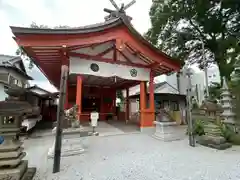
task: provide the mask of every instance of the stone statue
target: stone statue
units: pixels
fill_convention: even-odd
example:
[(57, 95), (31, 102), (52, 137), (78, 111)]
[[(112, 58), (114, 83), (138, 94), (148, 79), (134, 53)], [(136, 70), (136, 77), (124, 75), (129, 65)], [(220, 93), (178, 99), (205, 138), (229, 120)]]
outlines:
[(78, 107), (79, 106), (75, 105), (73, 107), (69, 109), (64, 111), (65, 115), (65, 117), (68, 121), (69, 122), (71, 123), (71, 127), (74, 128), (78, 128), (80, 125), (78, 118), (77, 111), (78, 111)]

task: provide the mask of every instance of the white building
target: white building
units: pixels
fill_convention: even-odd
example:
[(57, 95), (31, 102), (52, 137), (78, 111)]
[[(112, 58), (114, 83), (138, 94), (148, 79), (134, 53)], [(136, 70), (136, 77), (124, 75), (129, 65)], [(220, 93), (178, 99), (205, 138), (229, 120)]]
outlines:
[(8, 96), (5, 92), (5, 88), (12, 86), (27, 87), (29, 86), (28, 80), (32, 80), (32, 78), (31, 77), (27, 75), (24, 65), (21, 58), (18, 56), (12, 56), (4, 55), (0, 55), (0, 101), (4, 101), (7, 96), (8, 98)]
[[(192, 88), (196, 93), (195, 97), (199, 105), (201, 104), (205, 97), (206, 81), (205, 72), (203, 71), (199, 71), (201, 72), (194, 73), (192, 76)], [(209, 68), (207, 72), (208, 76), (208, 86), (209, 86), (213, 83), (221, 83), (219, 70), (217, 66), (212, 66), (214, 67)]]
[[(161, 87), (161, 90), (157, 93), (166, 93), (175, 94), (186, 95), (188, 85), (188, 81), (187, 77), (182, 74), (180, 75), (178, 80), (177, 73), (173, 73), (175, 74), (167, 75), (163, 75), (159, 76), (154, 79), (155, 84), (165, 82), (167, 83), (165, 85)], [(194, 71), (193, 75), (191, 76), (192, 88), (195, 98), (200, 106), (205, 97), (206, 82), (205, 78), (205, 74), (202, 70), (198, 72)], [(210, 86), (213, 82), (220, 83), (220, 74), (217, 66), (214, 66), (208, 69), (208, 86)], [(129, 94), (130, 96), (139, 93), (140, 89), (140, 85), (130, 88)]]

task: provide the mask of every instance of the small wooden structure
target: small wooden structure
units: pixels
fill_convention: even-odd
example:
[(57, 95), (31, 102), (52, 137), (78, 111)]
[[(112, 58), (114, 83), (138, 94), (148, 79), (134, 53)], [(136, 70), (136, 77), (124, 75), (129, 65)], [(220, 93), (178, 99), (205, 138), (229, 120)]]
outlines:
[(220, 116), (220, 115), (223, 111), (222, 106), (219, 104), (215, 102), (209, 100), (205, 100), (199, 108), (199, 114), (203, 114), (202, 115), (215, 118)]

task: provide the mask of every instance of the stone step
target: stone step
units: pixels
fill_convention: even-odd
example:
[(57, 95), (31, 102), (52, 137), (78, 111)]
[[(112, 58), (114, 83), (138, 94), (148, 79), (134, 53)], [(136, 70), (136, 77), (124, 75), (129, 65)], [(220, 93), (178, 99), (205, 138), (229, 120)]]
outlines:
[(17, 167), (13, 168), (5, 168), (1, 169), (0, 174), (0, 178), (1, 180), (3, 179), (16, 180), (20, 180), (23, 176), (24, 178), (24, 173), (26, 173), (27, 169), (28, 163), (25, 159), (24, 161), (21, 161)]
[(0, 162), (0, 167), (16, 167), (26, 155), (25, 151), (24, 153), (23, 151), (17, 158), (13, 158), (1, 159)]
[(20, 157), (18, 156), (23, 152), (23, 148), (21, 147), (20, 147), (16, 150), (12, 151), (0, 152), (0, 162), (1, 160), (1, 159), (14, 158)]
[(19, 141), (19, 142), (12, 143), (6, 144), (3, 142), (4, 143), (0, 145), (0, 152), (5, 152), (17, 150), (20, 146), (21, 148), (21, 146), (23, 143)]

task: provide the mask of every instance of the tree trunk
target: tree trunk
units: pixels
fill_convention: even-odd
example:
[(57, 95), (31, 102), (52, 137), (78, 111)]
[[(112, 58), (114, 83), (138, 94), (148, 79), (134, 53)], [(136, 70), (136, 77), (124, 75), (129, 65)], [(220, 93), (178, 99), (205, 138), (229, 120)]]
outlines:
[(226, 64), (223, 59), (222, 61), (219, 57), (219, 59), (216, 58), (215, 60), (216, 60), (219, 70), (220, 75), (221, 87), (223, 84), (223, 78), (225, 77), (228, 82), (231, 80), (231, 74), (233, 70), (233, 66), (232, 68), (230, 64)]

